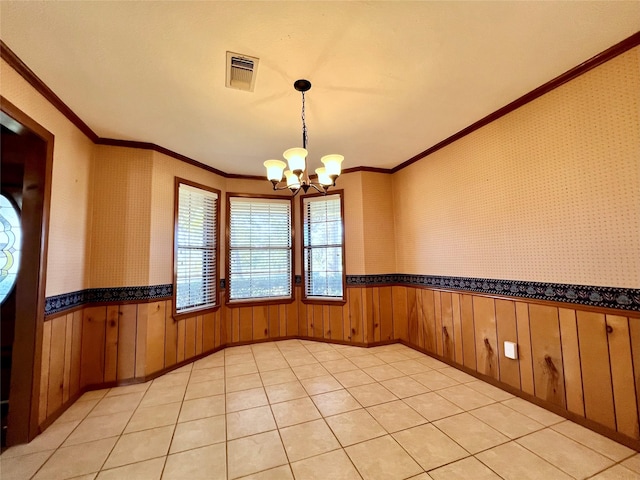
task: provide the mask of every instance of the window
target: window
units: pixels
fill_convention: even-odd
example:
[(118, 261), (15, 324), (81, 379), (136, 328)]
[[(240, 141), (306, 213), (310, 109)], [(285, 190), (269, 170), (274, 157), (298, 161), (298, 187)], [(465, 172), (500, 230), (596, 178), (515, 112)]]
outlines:
[(0, 299), (0, 303), (4, 303), (12, 291), (16, 281), (20, 262), (21, 246), (21, 227), (18, 209), (11, 202), (8, 197), (0, 194)]
[(304, 297), (309, 300), (344, 300), (344, 242), (342, 204), (342, 191), (324, 196), (314, 196), (302, 197), (303, 225), (303, 265)]
[(219, 191), (181, 179), (176, 178), (175, 208), (174, 267), (174, 314), (189, 313), (198, 310), (211, 309), (218, 306), (217, 295), (218, 271), (218, 241)]
[(227, 289), (229, 301), (241, 301), (287, 299), (292, 299), (292, 199), (271, 196), (253, 197), (229, 194), (228, 199), (228, 284)]

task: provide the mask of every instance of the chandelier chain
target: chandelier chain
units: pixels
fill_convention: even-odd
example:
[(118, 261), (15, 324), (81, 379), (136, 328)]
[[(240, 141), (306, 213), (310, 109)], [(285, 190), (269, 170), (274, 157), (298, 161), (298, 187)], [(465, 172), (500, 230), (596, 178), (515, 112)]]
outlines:
[(305, 110), (305, 93), (306, 92), (302, 91), (302, 110), (301, 115), (303, 130), (303, 148), (307, 149), (308, 136), (306, 123)]

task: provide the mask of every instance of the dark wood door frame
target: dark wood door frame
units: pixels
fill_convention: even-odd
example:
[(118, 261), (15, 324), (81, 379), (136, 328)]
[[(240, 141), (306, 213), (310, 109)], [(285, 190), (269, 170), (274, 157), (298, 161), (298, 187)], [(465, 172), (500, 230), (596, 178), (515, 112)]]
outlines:
[(33, 439), (38, 433), (38, 423), (43, 332), (49, 218), (54, 140), (54, 135), (6, 99), (0, 95), (0, 111), (23, 126), (33, 136), (25, 161), (22, 213), (22, 224), (23, 236), (21, 273), (16, 286), (16, 309), (15, 334), (13, 346), (7, 441), (8, 445), (25, 443)]

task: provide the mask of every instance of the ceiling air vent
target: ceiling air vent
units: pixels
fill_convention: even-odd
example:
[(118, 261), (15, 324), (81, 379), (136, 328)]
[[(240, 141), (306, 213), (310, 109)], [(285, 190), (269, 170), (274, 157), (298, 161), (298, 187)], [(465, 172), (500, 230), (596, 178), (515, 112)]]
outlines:
[(254, 90), (256, 76), (259, 59), (257, 58), (230, 52), (227, 52), (226, 71), (226, 87), (253, 92)]

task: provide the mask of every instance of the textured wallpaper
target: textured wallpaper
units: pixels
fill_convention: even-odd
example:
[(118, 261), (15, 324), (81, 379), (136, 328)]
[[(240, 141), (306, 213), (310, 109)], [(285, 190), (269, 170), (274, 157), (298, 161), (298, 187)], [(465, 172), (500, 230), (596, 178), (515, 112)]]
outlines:
[(402, 273), (490, 278), (640, 288), (640, 49), (636, 47), (393, 175), (397, 270)]

